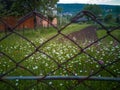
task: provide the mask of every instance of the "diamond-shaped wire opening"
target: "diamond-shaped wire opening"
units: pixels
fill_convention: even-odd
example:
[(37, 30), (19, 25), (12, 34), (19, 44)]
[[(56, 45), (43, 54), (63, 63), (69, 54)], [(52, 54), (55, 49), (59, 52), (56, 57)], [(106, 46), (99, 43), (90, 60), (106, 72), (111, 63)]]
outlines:
[(32, 46), (29, 42), (28, 42), (22, 38), (16, 35), (17, 34), (12, 34), (12, 35), (8, 37), (10, 38), (6, 38), (6, 39), (1, 41), (0, 43), (1, 43), (0, 47), (2, 52), (6, 53), (8, 55), (12, 58), (17, 62), (19, 61), (28, 55), (28, 54), (33, 52), (34, 50), (33, 44)]
[(21, 63), (19, 64), (21, 64), (25, 67), (30, 70), (34, 73), (36, 74), (34, 75), (41, 76), (46, 76), (47, 75), (52, 71), (58, 67), (57, 63), (55, 62), (54, 61), (52, 57), (48, 55), (40, 53), (41, 52), (38, 52), (36, 53)]
[[(41, 49), (41, 50), (55, 59), (59, 64), (66, 61), (68, 59), (69, 59), (79, 52), (78, 47), (74, 45), (73, 44), (68, 42), (64, 43), (59, 39), (56, 41), (54, 39), (44, 45)], [(58, 39), (60, 36), (60, 38), (63, 36), (59, 35)]]
[(4, 53), (1, 53), (0, 60), (1, 60), (0, 63), (0, 69), (1, 67), (0, 71), (0, 75), (3, 76), (5, 75), (3, 74), (5, 74), (13, 68), (16, 62), (14, 60)]
[(72, 59), (69, 60), (69, 61), (61, 63), (62, 68), (59, 70), (58, 70), (55, 72), (53, 73), (59, 73), (60, 71), (60, 75), (67, 76), (85, 76), (83, 75), (87, 76), (94, 73), (95, 72), (99, 69), (99, 65), (97, 65), (97, 63), (88, 56), (84, 54), (81, 54), (77, 56)]
[[(63, 29), (63, 32), (61, 32), (64, 36), (65, 34), (64, 38), (66, 41), (70, 41), (71, 43), (70, 38), (72, 40), (77, 44), (82, 47), (84, 47), (97, 40), (96, 27), (92, 25), (81, 25), (83, 24), (79, 25), (80, 24), (76, 25), (78, 24), (73, 25), (75, 24), (72, 25), (72, 24), (64, 29), (67, 30), (68, 29), (67, 33), (68, 31), (69, 33), (69, 27), (73, 27), (71, 26), (76, 27), (78, 28), (72, 28), (75, 29), (74, 32), (73, 32), (66, 34), (65, 33)], [(69, 38), (68, 39), (66, 38), (65, 37), (65, 36)]]

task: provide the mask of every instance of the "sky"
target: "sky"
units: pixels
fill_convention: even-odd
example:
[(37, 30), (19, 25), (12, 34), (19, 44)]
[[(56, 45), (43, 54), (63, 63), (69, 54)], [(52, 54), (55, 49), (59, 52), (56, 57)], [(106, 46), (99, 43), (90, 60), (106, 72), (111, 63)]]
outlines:
[(58, 4), (59, 3), (81, 3), (94, 4), (101, 4), (114, 5), (120, 5), (120, 0), (59, 0)]

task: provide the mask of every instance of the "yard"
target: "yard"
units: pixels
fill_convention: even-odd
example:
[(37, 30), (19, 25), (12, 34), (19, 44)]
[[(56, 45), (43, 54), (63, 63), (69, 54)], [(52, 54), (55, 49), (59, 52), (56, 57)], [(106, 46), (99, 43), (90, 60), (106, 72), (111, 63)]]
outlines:
[[(79, 43), (79, 46), (75, 44), (69, 40), (64, 37), (63, 38), (63, 34), (66, 35), (66, 36), (71, 33), (81, 30), (91, 25), (88, 24), (72, 24), (60, 32), (63, 33), (58, 35), (58, 31), (51, 27), (46, 29), (47, 28), (45, 28), (34, 30), (15, 31), (19, 34), (13, 33), (9, 36), (0, 42), (0, 71), (1, 77), (4, 73), (6, 77), (7, 76), (21, 76), (19, 77), (26, 76), (79, 76), (90, 76), (88, 75), (99, 77), (120, 77), (120, 67), (119, 69), (120, 64), (119, 59), (120, 61), (120, 43), (108, 35), (103, 40), (99, 39), (101, 38), (106, 35), (107, 35), (105, 30), (97, 30), (97, 34), (99, 41), (89, 47), (86, 46), (88, 46), (87, 42), (90, 42), (88, 41), (83, 43)], [(118, 82), (108, 81), (91, 81), (85, 80), (84, 82), (77, 80), (36, 80), (21, 80), (18, 79), (14, 80), (5, 80), (6, 82), (11, 83), (11, 85), (1, 82), (0, 83), (0, 90), (8, 90), (13, 90), (12, 85), (18, 89), (21, 90), (25, 90), (30, 87), (30, 90), (84, 90), (111, 90), (114, 88), (118, 87), (116, 90), (120, 89), (119, 86), (118, 88), (119, 84)], [(115, 30), (110, 34), (114, 36), (120, 41), (120, 30)], [(5, 35), (4, 33), (0, 33), (0, 38), (4, 37)], [(25, 39), (17, 35), (21, 35), (27, 38), (28, 39)], [(30, 42), (26, 41), (30, 39)], [(32, 84), (34, 86), (31, 88)], [(56, 36), (53, 38), (51, 37)], [(92, 43), (91, 41), (89, 44)]]

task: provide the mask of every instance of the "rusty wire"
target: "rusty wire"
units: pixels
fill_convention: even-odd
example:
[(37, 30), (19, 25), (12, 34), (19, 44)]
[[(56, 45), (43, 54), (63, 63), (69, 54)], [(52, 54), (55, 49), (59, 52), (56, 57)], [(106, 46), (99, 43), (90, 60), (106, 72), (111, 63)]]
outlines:
[[(18, 90), (18, 88), (14, 85), (11, 83), (7, 81), (12, 80), (17, 80), (15, 79), (24, 80), (36, 80), (36, 82), (26, 87), (25, 90), (30, 89), (35, 86), (40, 85), (38, 84), (43, 83), (48, 86), (53, 90), (58, 90), (54, 87), (56, 86), (52, 86), (45, 82), (43, 81), (46, 80), (75, 80), (78, 82), (74, 85), (69, 87), (66, 87), (67, 90), (73, 90), (78, 86), (82, 84), (83, 86), (88, 87), (90, 90), (93, 89), (95, 88), (91, 86), (85, 83), (85, 82), (89, 80), (100, 81), (113, 81), (117, 83), (118, 83), (115, 88), (114, 86), (113, 89), (119, 88), (120, 78), (115, 74), (108, 69), (106, 68), (112, 66), (113, 64), (120, 63), (120, 59), (116, 59), (114, 60), (110, 63), (106, 65), (101, 65), (96, 58), (86, 51), (86, 49), (87, 49), (93, 45), (108, 37), (109, 36), (115, 40), (120, 44), (120, 40), (118, 39), (113, 35), (110, 33), (113, 32), (115, 30), (120, 29), (120, 26), (119, 26), (115, 28), (109, 29), (104, 26), (97, 18), (95, 15), (88, 11), (83, 11), (79, 13), (74, 17), (70, 20), (72, 21), (66, 25), (60, 29), (59, 29), (51, 23), (49, 24), (54, 27), (57, 32), (57, 34), (56, 34), (47, 40), (45, 41), (41, 44), (37, 46), (30, 40), (26, 37), (22, 35), (16, 31), (15, 30), (16, 28), (26, 20), (33, 16), (37, 16), (48, 22), (49, 22), (46, 17), (45, 17), (41, 14), (35, 11), (32, 11), (20, 19), (17, 24), (13, 27), (11, 26), (5, 21), (1, 18), (0, 17), (0, 22), (7, 26), (9, 28), (8, 31), (9, 31), (7, 34), (0, 38), (0, 42), (4, 41), (5, 39), (10, 37), (13, 33), (14, 34), (18, 36), (23, 39), (29, 43), (34, 47), (34, 51), (30, 53), (18, 62), (17, 62), (10, 56), (5, 53), (6, 52), (0, 51), (0, 55), (1, 54), (8, 58), (12, 62), (16, 65), (14, 66), (4, 73), (2, 74), (0, 74), (0, 82), (8, 85), (16, 90)], [(104, 36), (98, 39), (91, 43), (90, 43), (86, 46), (84, 48), (82, 47), (77, 43), (66, 35), (67, 34), (62, 33), (63, 30), (77, 20), (83, 16), (87, 16), (92, 19), (91, 20), (95, 22), (99, 25), (105, 30), (106, 30), (107, 34)], [(68, 40), (74, 44), (79, 50), (79, 52), (70, 58), (61, 63), (60, 63), (53, 57), (49, 55), (45, 52), (41, 50), (41, 46), (42, 47), (46, 44), (51, 41), (55, 38), (59, 36), (60, 35), (61, 35)], [(83, 53), (91, 58), (92, 58), (93, 61), (97, 63), (100, 67), (97, 71), (93, 73), (88, 75), (89, 76), (76, 76), (74, 72), (69, 70), (66, 68), (64, 68), (64, 65), (70, 62), (75, 58)], [(50, 72), (49, 71), (46, 75), (40, 76), (38, 76), (31, 70), (20, 64), (25, 61), (29, 58), (36, 53), (37, 52), (38, 52), (45, 55), (46, 56), (53, 62), (57, 65), (57, 68), (56, 68)], [(31, 76), (21, 76), (23, 77), (17, 76), (8, 76), (8, 74), (15, 70), (15, 69), (19, 67), (31, 73), (33, 75)], [(50, 76), (50, 74), (52, 74), (56, 71), (63, 68), (73, 76)], [(102, 71), (105, 71), (109, 73), (112, 77), (95, 77), (95, 75), (96, 75)]]

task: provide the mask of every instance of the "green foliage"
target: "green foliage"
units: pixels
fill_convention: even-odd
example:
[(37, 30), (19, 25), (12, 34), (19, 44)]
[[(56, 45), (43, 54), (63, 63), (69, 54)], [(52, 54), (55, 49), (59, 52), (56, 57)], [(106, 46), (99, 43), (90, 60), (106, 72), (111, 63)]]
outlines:
[(120, 24), (120, 16), (117, 16), (116, 19), (116, 23)]
[(109, 14), (104, 17), (104, 22), (105, 22), (109, 23), (113, 21), (113, 15), (111, 14)]
[[(19, 16), (24, 15), (25, 15), (25, 14), (30, 12), (34, 10), (40, 11), (40, 12), (44, 14), (52, 9), (49, 8), (54, 8), (56, 3), (57, 3), (58, 0), (0, 0), (0, 10), (2, 10), (3, 8), (3, 10), (2, 14), (7, 15), (3, 13), (7, 12), (9, 16), (10, 15), (17, 15), (15, 16), (21, 15)], [(3, 5), (4, 4), (6, 5)]]
[(10, 7), (12, 4), (13, 0), (0, 0), (0, 16), (9, 15), (10, 15), (11, 9), (10, 11)]
[(118, 26), (120, 22), (120, 18), (118, 17), (114, 17), (114, 15), (112, 14), (107, 14), (104, 18), (104, 25), (108, 28), (113, 28)]
[(87, 10), (91, 12), (97, 16), (101, 15), (103, 11), (102, 12), (102, 8), (98, 5), (95, 4), (91, 5), (93, 4), (88, 4), (84, 6), (83, 10)]
[(115, 14), (115, 16), (119, 16), (120, 12), (120, 6), (116, 6), (114, 10)]

